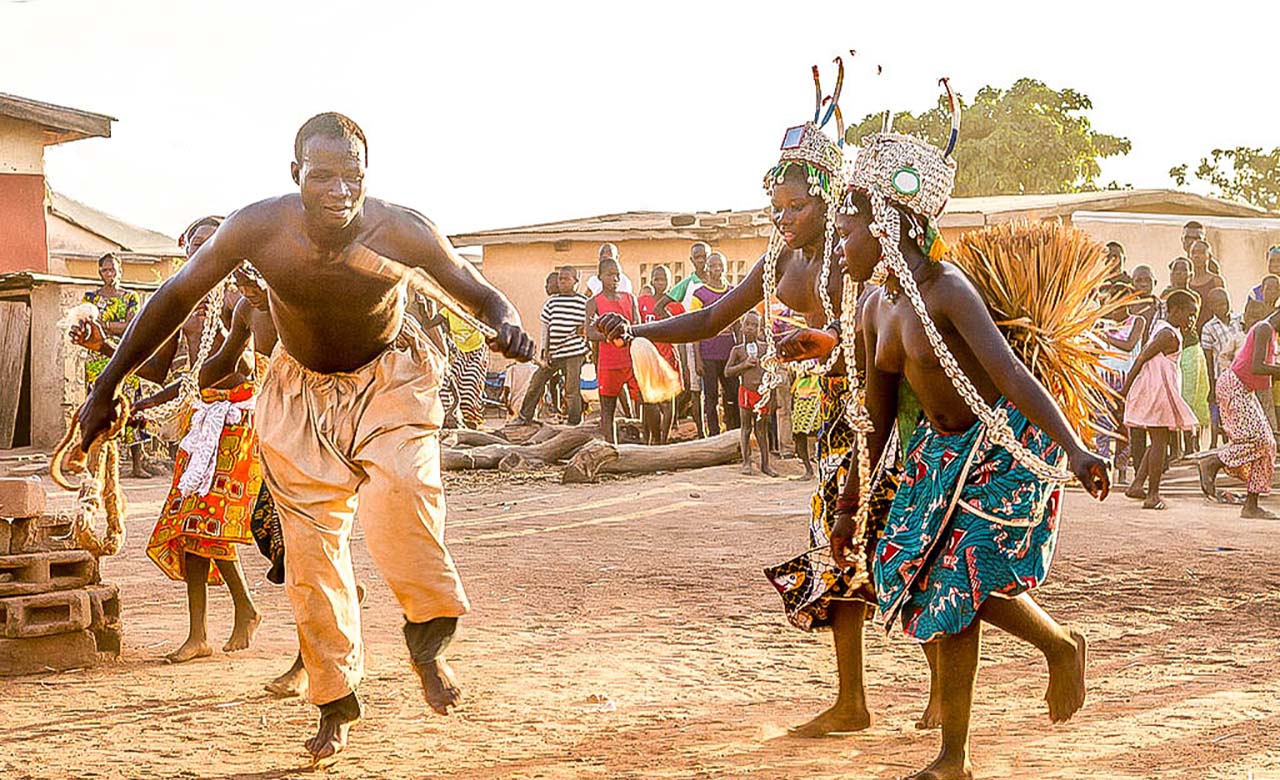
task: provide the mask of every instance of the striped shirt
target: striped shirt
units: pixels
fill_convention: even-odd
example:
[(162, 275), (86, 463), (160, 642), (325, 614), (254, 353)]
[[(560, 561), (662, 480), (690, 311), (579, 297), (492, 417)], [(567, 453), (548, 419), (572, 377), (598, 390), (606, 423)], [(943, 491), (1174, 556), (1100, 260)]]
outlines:
[(577, 294), (558, 294), (549, 298), (543, 306), (540, 318), (547, 330), (547, 348), (549, 359), (555, 360), (585, 355), (589, 350), (586, 340), (581, 331), (585, 327), (587, 299)]

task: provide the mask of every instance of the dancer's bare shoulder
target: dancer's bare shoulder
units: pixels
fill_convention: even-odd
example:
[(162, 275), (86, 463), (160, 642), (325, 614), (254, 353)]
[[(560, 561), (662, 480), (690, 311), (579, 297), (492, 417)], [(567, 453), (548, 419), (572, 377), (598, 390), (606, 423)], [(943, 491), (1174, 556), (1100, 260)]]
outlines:
[(451, 246), (447, 238), (430, 219), (415, 209), (369, 197), (365, 204), (365, 225), (361, 239), (366, 245), (383, 255), (409, 265), (429, 267), (434, 263), (445, 259)]

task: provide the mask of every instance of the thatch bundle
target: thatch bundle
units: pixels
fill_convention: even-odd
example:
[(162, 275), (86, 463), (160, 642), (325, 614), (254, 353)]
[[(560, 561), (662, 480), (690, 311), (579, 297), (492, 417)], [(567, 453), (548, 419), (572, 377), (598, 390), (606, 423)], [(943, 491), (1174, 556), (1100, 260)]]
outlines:
[(1105, 248), (1084, 231), (1055, 221), (1015, 221), (966, 233), (952, 250), (951, 259), (966, 272), (986, 301), (1013, 350), (1057, 400), (1071, 426), (1085, 438), (1098, 430), (1094, 421), (1110, 413), (1110, 401), (1115, 396), (1098, 367), (1103, 359), (1115, 353), (1095, 332), (1106, 316), (1137, 301), (1133, 294), (1105, 299), (1099, 294), (1112, 272), (1105, 258)]

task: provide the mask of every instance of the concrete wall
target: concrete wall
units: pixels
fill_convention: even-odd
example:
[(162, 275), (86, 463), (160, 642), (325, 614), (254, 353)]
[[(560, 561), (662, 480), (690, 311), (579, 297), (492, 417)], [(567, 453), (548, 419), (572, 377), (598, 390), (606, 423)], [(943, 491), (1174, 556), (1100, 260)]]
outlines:
[(38, 125), (0, 116), (0, 273), (19, 271), (46, 272), (48, 268), (44, 219), (45, 190), (43, 164), (43, 131)]
[(84, 293), (93, 285), (38, 284), (29, 292), (32, 311), (31, 338), (31, 435), (33, 447), (53, 448), (65, 433), (68, 420), (85, 398), (82, 350), (71, 345), (59, 324), (71, 308), (80, 303)]
[(43, 176), (43, 131), (37, 124), (0, 116), (0, 174), (26, 174)]
[[(1077, 213), (1072, 221), (1101, 242), (1118, 241), (1126, 247), (1126, 269), (1143, 264), (1151, 266), (1157, 281), (1157, 293), (1169, 283), (1169, 262), (1183, 254), (1181, 243), (1182, 225), (1191, 218), (1183, 216), (1100, 214)], [(1224, 279), (1231, 295), (1233, 311), (1240, 313), (1247, 293), (1266, 273), (1266, 251), (1269, 246), (1280, 243), (1280, 220), (1216, 218), (1201, 217), (1197, 220), (1205, 224), (1206, 236), (1220, 262)]]

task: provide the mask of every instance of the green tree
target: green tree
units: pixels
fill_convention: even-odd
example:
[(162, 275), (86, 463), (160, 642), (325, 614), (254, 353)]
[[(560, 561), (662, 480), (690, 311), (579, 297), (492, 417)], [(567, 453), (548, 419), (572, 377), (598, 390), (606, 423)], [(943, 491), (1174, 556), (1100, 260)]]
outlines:
[(1280, 147), (1265, 153), (1261, 148), (1238, 147), (1233, 149), (1214, 149), (1208, 157), (1202, 158), (1194, 174), (1189, 174), (1189, 164), (1183, 164), (1170, 169), (1170, 175), (1179, 186), (1185, 186), (1191, 176), (1213, 187), (1217, 196), (1246, 202), (1272, 211), (1280, 209)]
[[(963, 115), (959, 141), (954, 153), (958, 166), (956, 197), (1013, 194), (1055, 193), (1097, 190), (1101, 158), (1127, 154), (1131, 148), (1129, 139), (1095, 132), (1085, 112), (1093, 108), (1089, 97), (1072, 89), (1054, 90), (1038, 80), (1023, 77), (1006, 90), (987, 86), (978, 91), (970, 104), (961, 99)], [(924, 138), (937, 145), (944, 146), (951, 126), (945, 99), (941, 97), (937, 106), (918, 115), (907, 113), (895, 115), (893, 126), (895, 131)], [(882, 128), (882, 115), (870, 115), (846, 132), (846, 138), (851, 144)]]

